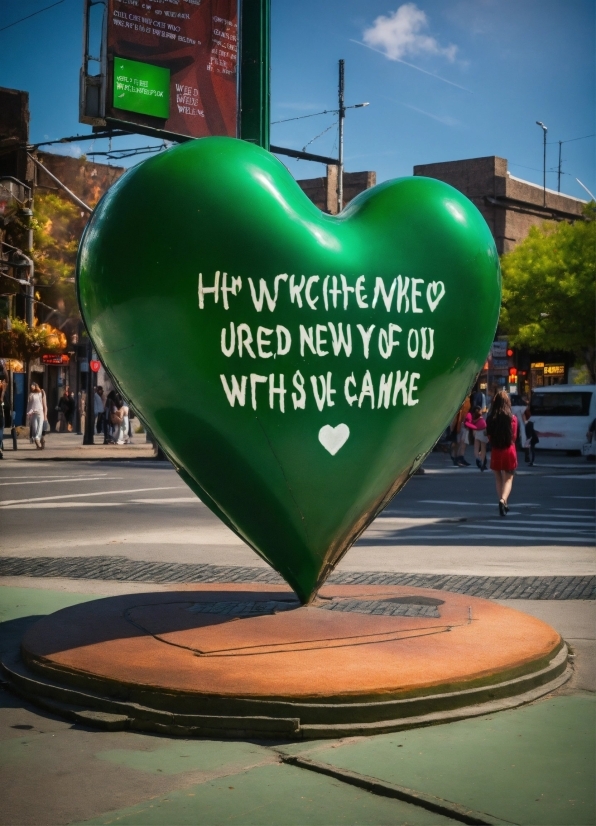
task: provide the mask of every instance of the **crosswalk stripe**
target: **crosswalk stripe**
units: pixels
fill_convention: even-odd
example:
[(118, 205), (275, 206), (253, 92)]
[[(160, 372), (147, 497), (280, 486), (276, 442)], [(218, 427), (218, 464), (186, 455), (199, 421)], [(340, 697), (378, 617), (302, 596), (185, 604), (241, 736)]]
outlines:
[(74, 498), (97, 496), (110, 496), (116, 494), (128, 494), (151, 491), (176, 489), (187, 490), (184, 486), (178, 485), (173, 486), (163, 486), (137, 489), (107, 490), (98, 492), (82, 493), (59, 495), (13, 500), (6, 500), (0, 504), (2, 506), (7, 506), (27, 503)]
[[(532, 533), (534, 532), (550, 534), (555, 533), (584, 535), (591, 535), (590, 531), (586, 529), (579, 530), (575, 529), (546, 528), (534, 527), (523, 527), (516, 525), (506, 525), (502, 522), (495, 521), (495, 523), (484, 523), (482, 528), (489, 530), (504, 530), (521, 532), (526, 533)], [(473, 525), (463, 525), (460, 527), (478, 530), (478, 526)]]
[[(468, 533), (457, 536), (453, 534), (440, 533), (424, 534), (415, 533), (396, 538), (396, 543), (399, 542), (399, 546), (402, 547), (410, 542), (417, 542), (421, 540), (434, 540), (441, 539), (463, 541), (478, 539), (484, 540), (491, 539), (502, 541), (518, 542), (522, 538), (526, 541), (530, 541), (534, 538), (538, 541), (542, 541), (544, 537), (540, 536), (531, 537), (531, 535), (522, 537), (493, 529), (491, 532), (477, 533), (478, 534)], [(593, 540), (590, 535), (578, 535), (574, 533), (572, 536), (557, 537), (557, 544), (563, 543), (588, 544), (592, 544)], [(374, 540), (379, 538), (370, 538), (365, 536), (365, 538), (358, 541), (355, 546), (376, 547), (387, 547), (384, 545), (380, 546), (375, 544)]]
[[(52, 483), (73, 483), (95, 481), (105, 481), (117, 479), (121, 479), (123, 477), (115, 477), (97, 476), (82, 477), (53, 477), (51, 480)], [(6, 486), (8, 485), (12, 487), (19, 485), (48, 484), (48, 480), (40, 480), (36, 481), (24, 481), (0, 482), (0, 486)]]

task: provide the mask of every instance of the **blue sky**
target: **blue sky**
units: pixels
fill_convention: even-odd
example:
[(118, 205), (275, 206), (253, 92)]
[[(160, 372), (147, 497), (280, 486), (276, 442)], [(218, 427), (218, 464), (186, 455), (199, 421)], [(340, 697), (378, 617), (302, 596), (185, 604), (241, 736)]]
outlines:
[[(508, 159), (511, 174), (542, 184), (542, 133), (535, 121), (548, 125), (547, 169), (557, 167), (559, 140), (564, 140), (562, 191), (577, 197), (588, 197), (575, 179), (579, 178), (591, 191), (596, 193), (594, 139), (594, 38), (595, 8), (592, 0), (421, 0), (409, 4), (386, 0), (272, 0), (272, 122), (336, 108), (338, 58), (346, 60), (346, 103), (370, 102), (370, 107), (349, 111), (346, 120), (346, 171), (376, 170), (379, 181), (411, 174), (412, 165), (495, 154)], [(60, 5), (0, 32), (1, 63), (0, 85), (30, 91), (31, 141), (88, 133), (91, 128), (78, 124), (78, 75), (81, 56), (82, 0), (64, 0)], [(326, 155), (337, 154), (337, 131), (331, 114), (272, 125), (272, 143), (300, 149), (328, 127), (333, 127), (307, 147), (310, 151)], [(20, 0), (19, 4), (3, 1), (0, 23), (2, 27), (49, 4), (46, 0)], [(282, 159), (298, 179), (325, 174), (322, 165)], [(119, 139), (118, 146), (144, 146), (152, 142), (140, 135)], [(556, 173), (548, 172), (547, 185), (556, 189)], [(90, 151), (88, 142), (70, 151)], [(95, 150), (107, 149), (106, 142), (96, 142)]]

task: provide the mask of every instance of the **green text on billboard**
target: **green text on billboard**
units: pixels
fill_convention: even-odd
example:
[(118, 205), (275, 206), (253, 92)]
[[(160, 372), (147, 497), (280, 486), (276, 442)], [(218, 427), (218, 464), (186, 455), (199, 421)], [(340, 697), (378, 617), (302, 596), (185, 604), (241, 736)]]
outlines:
[(141, 62), (115, 57), (114, 62), (114, 91), (113, 104), (116, 108), (164, 119), (169, 117), (170, 70)]

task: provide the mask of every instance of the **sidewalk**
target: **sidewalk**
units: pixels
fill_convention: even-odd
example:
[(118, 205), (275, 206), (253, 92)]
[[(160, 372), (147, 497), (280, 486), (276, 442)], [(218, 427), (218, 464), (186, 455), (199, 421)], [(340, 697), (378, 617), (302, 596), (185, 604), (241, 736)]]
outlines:
[(155, 452), (152, 444), (146, 441), (145, 433), (136, 434), (131, 445), (103, 445), (103, 435), (95, 435), (95, 445), (83, 445), (83, 436), (75, 433), (59, 433), (53, 432), (46, 435), (46, 448), (41, 450), (24, 438), (17, 439), (18, 449), (14, 451), (10, 430), (6, 429), (4, 433), (4, 461), (28, 461), (32, 460), (57, 461), (86, 461), (146, 459), (154, 459)]
[[(102, 435), (95, 435), (95, 445), (83, 445), (83, 436), (72, 433), (51, 433), (46, 436), (46, 448), (41, 450), (24, 438), (18, 439), (18, 449), (14, 452), (10, 429), (5, 429), (4, 434), (4, 461), (50, 460), (55, 461), (84, 461), (153, 459), (156, 455), (152, 444), (146, 441), (145, 433), (136, 434), (131, 445), (104, 445)], [(540, 473), (542, 469), (572, 470), (584, 474), (594, 474), (596, 469), (593, 462), (589, 462), (582, 456), (568, 456), (564, 451), (537, 451), (535, 468), (529, 468), (524, 462), (523, 452), (518, 454), (518, 474), (526, 475)], [(423, 464), (425, 472), (441, 471), (458, 474), (469, 472), (477, 473), (470, 449), (469, 453), (470, 468), (460, 468), (454, 467), (444, 452), (431, 452)]]
[[(235, 823), (245, 826), (384, 826), (437, 826), (466, 823), (536, 826), (592, 826), (594, 822), (594, 696), (575, 675), (563, 689), (533, 704), (472, 719), (384, 735), (298, 743), (262, 741), (175, 738), (123, 731), (102, 731), (59, 719), (0, 689), (0, 795), (0, 824), (118, 824), (168, 826), (203, 823), (213, 826)], [(13, 647), (34, 617), (97, 596), (89, 594), (8, 587), (0, 589), (0, 651)]]

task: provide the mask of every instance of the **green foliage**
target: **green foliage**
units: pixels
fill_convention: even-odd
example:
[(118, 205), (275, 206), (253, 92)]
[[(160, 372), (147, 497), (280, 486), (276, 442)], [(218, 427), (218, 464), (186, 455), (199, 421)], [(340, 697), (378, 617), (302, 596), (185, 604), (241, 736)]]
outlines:
[(579, 220), (572, 224), (566, 223), (545, 222), (540, 226), (532, 227), (526, 239), (513, 250), (502, 258), (503, 286), (503, 302), (500, 325), (513, 345), (535, 351), (561, 350), (572, 353), (587, 367), (593, 383), (595, 379), (595, 296), (596, 274), (596, 206), (592, 203), (584, 210), (585, 220)]
[(36, 194), (34, 206), (34, 255), (36, 284), (40, 286), (40, 297), (43, 302), (73, 317), (78, 315), (78, 311), (74, 283), (76, 260), (79, 242), (88, 216), (82, 215), (80, 208), (59, 196), (52, 193)]
[(43, 354), (57, 352), (63, 349), (67, 343), (63, 334), (48, 325), (40, 325), (29, 328), (24, 320), (16, 318), (11, 318), (11, 330), (0, 330), (0, 356), (4, 358), (13, 358), (27, 361)]

